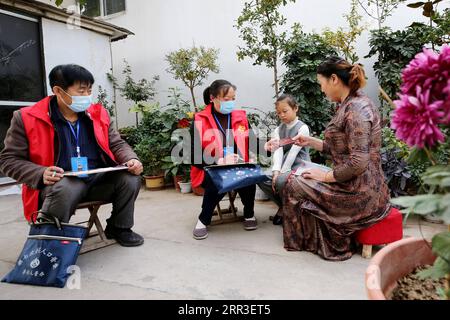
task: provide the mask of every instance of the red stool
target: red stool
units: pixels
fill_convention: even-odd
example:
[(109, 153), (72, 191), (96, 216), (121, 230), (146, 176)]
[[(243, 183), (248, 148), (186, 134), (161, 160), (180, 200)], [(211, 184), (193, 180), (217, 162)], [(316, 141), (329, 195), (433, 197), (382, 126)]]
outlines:
[(402, 239), (403, 235), (402, 220), (402, 216), (399, 210), (392, 207), (387, 217), (382, 220), (369, 228), (358, 231), (355, 234), (357, 242), (363, 245), (363, 249), (362, 254), (363, 258), (370, 258), (372, 254), (372, 245), (384, 245)]

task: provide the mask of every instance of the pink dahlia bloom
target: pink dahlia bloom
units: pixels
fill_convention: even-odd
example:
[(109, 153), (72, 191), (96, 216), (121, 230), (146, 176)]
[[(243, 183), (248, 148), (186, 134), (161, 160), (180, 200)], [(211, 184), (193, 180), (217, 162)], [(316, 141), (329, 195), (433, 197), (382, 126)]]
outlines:
[(443, 109), (444, 115), (444, 124), (449, 125), (450, 125), (450, 78), (447, 83), (447, 87), (444, 90), (444, 94), (445, 92), (446, 96), (444, 99)]
[(400, 94), (400, 100), (393, 101), (396, 106), (391, 123), (391, 127), (396, 130), (396, 135), (400, 140), (404, 141), (411, 147), (416, 146), (422, 149), (425, 145), (431, 147), (437, 143), (444, 141), (444, 136), (438, 125), (443, 122), (444, 113), (442, 109), (444, 102), (441, 100), (430, 102), (430, 89), (424, 91), (420, 86), (416, 86), (415, 96), (411, 96), (406, 94)]
[(401, 87), (402, 94), (415, 95), (415, 87), (419, 86), (424, 90), (430, 90), (431, 100), (442, 100), (445, 98), (444, 91), (448, 83), (448, 79), (450, 78), (450, 46), (444, 44), (440, 54), (428, 49), (424, 49), (421, 53), (417, 54), (415, 57), (402, 72), (402, 77), (403, 83)]

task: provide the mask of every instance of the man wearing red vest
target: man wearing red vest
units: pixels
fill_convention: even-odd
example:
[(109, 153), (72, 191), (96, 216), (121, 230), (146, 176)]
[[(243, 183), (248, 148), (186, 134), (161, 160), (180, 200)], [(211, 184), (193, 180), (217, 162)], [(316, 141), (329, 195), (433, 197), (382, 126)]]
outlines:
[[(122, 246), (137, 246), (144, 243), (143, 237), (132, 231), (134, 220), (134, 204), (140, 189), (140, 174), (143, 170), (142, 165), (129, 145), (121, 139), (119, 134), (111, 123), (107, 110), (99, 104), (92, 104), (92, 86), (95, 79), (90, 72), (81, 66), (71, 64), (57, 66), (50, 72), (49, 81), (54, 95), (47, 97), (30, 107), (26, 107), (14, 112), (10, 127), (5, 138), (5, 147), (0, 154), (0, 171), (23, 184), (22, 195), (25, 216), (30, 222), (38, 211), (57, 218), (62, 222), (69, 222), (79, 202), (96, 200), (111, 201), (113, 205), (112, 215), (107, 221), (105, 232), (108, 238), (115, 238)], [(78, 171), (119, 165), (126, 164), (129, 171), (117, 171), (77, 177), (63, 176), (64, 171)]]
[[(191, 156), (193, 156), (191, 170), (191, 182), (193, 187), (203, 186), (205, 192), (203, 197), (202, 210), (193, 232), (194, 239), (201, 240), (208, 236), (207, 227), (211, 222), (214, 209), (224, 195), (219, 193), (217, 189), (203, 168), (212, 162), (218, 164), (229, 164), (241, 161), (249, 162), (249, 124), (244, 110), (235, 110), (235, 93), (236, 87), (226, 80), (216, 80), (204, 91), (204, 99), (207, 106), (204, 110), (195, 114), (194, 121), (191, 127), (192, 145)], [(254, 205), (256, 186), (252, 185), (235, 190), (239, 193), (244, 209), (244, 230), (257, 230), (257, 222), (254, 216)]]

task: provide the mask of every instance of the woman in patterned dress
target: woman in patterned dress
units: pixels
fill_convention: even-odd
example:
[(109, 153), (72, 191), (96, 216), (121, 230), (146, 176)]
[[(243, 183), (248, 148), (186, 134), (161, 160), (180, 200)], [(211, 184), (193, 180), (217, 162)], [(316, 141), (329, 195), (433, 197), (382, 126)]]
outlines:
[(300, 175), (291, 175), (286, 186), (283, 202), (283, 225), (284, 247), (288, 250), (312, 252), (327, 260), (341, 261), (351, 258), (354, 248), (352, 236), (355, 231), (366, 228), (384, 218), (389, 211), (389, 191), (384, 178), (380, 158), (381, 136), (380, 116), (378, 110), (370, 99), (360, 90), (365, 84), (365, 72), (360, 64), (352, 65), (346, 61), (337, 57), (330, 57), (317, 68), (317, 76), (322, 92), (332, 101), (338, 103), (335, 112), (325, 131), (325, 140), (299, 135), (295, 138), (298, 145), (313, 148), (322, 153), (331, 157), (333, 170), (326, 172), (319, 169), (308, 169)]

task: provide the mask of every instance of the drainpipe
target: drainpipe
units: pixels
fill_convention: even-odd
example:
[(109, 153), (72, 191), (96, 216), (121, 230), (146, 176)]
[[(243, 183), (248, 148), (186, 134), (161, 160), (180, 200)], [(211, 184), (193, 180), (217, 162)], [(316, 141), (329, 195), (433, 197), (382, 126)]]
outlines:
[[(113, 82), (113, 101), (114, 105), (115, 121), (115, 125), (117, 130), (119, 129), (118, 124), (118, 116), (116, 98), (116, 88)], [(111, 73), (114, 77), (113, 57), (112, 46), (112, 42), (110, 37), (110, 50), (111, 68)]]

